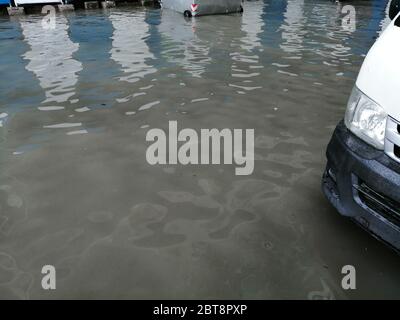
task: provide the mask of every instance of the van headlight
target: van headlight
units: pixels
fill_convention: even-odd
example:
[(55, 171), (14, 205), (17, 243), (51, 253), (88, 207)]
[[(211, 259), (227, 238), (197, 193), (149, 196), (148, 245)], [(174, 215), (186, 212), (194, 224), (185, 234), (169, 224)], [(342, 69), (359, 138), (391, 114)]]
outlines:
[(378, 149), (383, 150), (384, 148), (384, 143), (386, 127), (387, 114), (380, 105), (379, 105), (363, 93), (355, 86), (349, 99), (345, 116), (345, 123), (348, 129), (361, 139)]

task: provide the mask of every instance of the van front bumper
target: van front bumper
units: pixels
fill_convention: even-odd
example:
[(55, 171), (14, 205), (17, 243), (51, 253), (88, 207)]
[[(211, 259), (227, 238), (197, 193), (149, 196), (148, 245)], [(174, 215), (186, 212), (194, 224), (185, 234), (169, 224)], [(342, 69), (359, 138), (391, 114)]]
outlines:
[(341, 215), (351, 218), (374, 236), (388, 244), (400, 252), (400, 164), (389, 157), (383, 152), (372, 147), (357, 137), (348, 130), (342, 121), (337, 127), (328, 146), (327, 153), (328, 164), (322, 180), (322, 190), (328, 199)]

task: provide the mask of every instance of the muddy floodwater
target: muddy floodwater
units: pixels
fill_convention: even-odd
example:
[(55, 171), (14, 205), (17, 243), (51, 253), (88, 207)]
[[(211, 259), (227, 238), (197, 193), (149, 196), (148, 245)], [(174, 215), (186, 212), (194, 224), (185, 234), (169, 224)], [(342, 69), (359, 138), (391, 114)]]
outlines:
[[(56, 29), (43, 29), (41, 14), (0, 19), (0, 298), (42, 299), (63, 298), (256, 298), (332, 299), (365, 298), (400, 298), (400, 259), (393, 251), (341, 216), (327, 203), (319, 188), (325, 164), (325, 149), (335, 126), (343, 117), (346, 103), (365, 54), (388, 22), (386, 17), (387, 1), (350, 1), (356, 8), (356, 30), (343, 28), (340, 6), (328, 0), (267, 0), (244, 2), (244, 15), (205, 16), (186, 21), (180, 14), (151, 7), (129, 6), (106, 10), (78, 11), (56, 15)], [(152, 127), (167, 130), (169, 121), (177, 121), (179, 129), (255, 129), (254, 172), (247, 176), (235, 176), (235, 165), (150, 165), (146, 160), (146, 134)], [(341, 285), (343, 265), (353, 265), (357, 271), (357, 290), (344, 292)], [(43, 291), (41, 270), (44, 265), (56, 266), (57, 290)]]

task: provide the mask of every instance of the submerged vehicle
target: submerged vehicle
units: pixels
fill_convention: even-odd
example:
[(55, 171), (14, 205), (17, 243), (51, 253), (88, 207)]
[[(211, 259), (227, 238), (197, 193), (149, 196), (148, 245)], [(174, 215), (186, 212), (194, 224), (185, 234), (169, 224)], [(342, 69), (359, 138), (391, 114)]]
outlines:
[(344, 119), (337, 126), (327, 149), (327, 166), (322, 181), (322, 189), (328, 199), (341, 215), (351, 218), (374, 236), (400, 251), (400, 106), (398, 94), (400, 90), (400, 66), (398, 62), (398, 57), (400, 49), (400, 0), (393, 0), (390, 6), (389, 15), (392, 20), (370, 50), (363, 63), (353, 90), (349, 99)]
[(162, 8), (171, 9), (175, 11), (180, 12), (186, 17), (192, 17), (202, 15), (218, 14), (235, 13), (239, 13), (243, 12), (242, 1), (244, 0), (161, 0), (160, 4)]

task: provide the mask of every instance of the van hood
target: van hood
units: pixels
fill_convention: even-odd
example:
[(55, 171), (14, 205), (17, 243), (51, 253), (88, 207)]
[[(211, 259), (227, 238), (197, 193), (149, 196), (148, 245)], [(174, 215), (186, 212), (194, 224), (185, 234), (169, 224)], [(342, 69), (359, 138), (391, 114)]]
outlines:
[[(400, 121), (400, 27), (394, 25), (395, 18), (381, 35), (370, 50), (363, 63), (356, 83), (358, 88), (365, 94), (384, 108), (388, 115)], [(400, 19), (399, 15), (397, 18)]]

